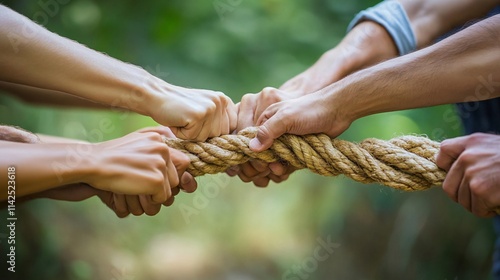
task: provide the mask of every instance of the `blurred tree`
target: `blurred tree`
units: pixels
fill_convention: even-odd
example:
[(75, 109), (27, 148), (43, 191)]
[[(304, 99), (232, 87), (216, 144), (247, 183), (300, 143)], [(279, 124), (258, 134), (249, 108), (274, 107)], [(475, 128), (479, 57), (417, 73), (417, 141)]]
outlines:
[[(199, 178), (200, 188), (196, 194), (180, 196), (171, 208), (162, 210), (158, 216), (118, 219), (96, 199), (80, 203), (62, 203), (42, 200), (30, 202), (20, 207), (17, 279), (281, 279), (288, 275), (304, 279), (487, 279), (493, 243), (493, 234), (489, 221), (475, 218), (450, 201), (439, 189), (420, 193), (399, 193), (377, 186), (364, 186), (342, 179), (321, 178), (306, 172), (299, 172), (282, 185), (259, 190), (222, 175)], [(3, 4), (43, 24), (50, 30), (117, 58), (140, 66), (173, 84), (222, 90), (236, 101), (246, 92), (257, 92), (265, 86), (278, 86), (313, 63), (321, 54), (336, 44), (344, 35), (347, 24), (356, 12), (379, 2), (366, 0), (350, 1), (319, 0), (309, 1), (263, 0), (259, 1), (231, 0), (200, 1), (62, 0), (4, 0)], [(0, 122), (18, 125), (33, 131), (97, 141), (114, 138), (141, 127), (155, 124), (150, 119), (130, 114), (34, 107), (0, 95)], [(459, 135), (461, 127), (453, 118), (450, 106), (382, 114), (358, 120), (341, 138), (359, 140), (368, 137), (390, 138), (396, 135), (411, 133), (427, 134), (438, 140)], [(329, 238), (339, 245), (323, 262), (312, 258), (319, 242)], [(112, 119), (115, 129), (97, 138), (90, 136), (102, 119)], [(194, 209), (193, 216), (186, 217), (181, 210), (187, 207)]]

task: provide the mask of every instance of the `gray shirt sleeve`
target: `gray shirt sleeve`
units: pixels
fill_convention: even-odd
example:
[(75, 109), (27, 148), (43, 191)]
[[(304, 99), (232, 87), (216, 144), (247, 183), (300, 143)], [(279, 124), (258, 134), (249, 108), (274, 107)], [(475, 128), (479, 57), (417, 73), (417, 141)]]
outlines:
[(360, 12), (355, 17), (350, 23), (348, 27), (348, 32), (361, 21), (366, 20), (370, 20), (376, 22), (384, 27), (393, 39), (395, 43), (400, 55), (404, 55), (411, 52), (415, 51), (417, 47), (416, 38), (407, 15), (404, 9), (400, 3), (396, 1), (388, 0), (389, 1), (384, 1), (373, 7)]

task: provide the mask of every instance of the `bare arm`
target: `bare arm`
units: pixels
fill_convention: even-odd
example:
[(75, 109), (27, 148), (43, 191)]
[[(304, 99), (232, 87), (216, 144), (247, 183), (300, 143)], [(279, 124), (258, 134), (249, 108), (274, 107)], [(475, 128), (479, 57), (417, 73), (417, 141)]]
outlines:
[[(76, 42), (55, 34), (36, 24), (25, 17), (5, 7), (0, 5), (0, 75), (0, 81), (49, 91), (65, 93), (108, 106), (118, 107), (131, 110), (151, 117), (161, 124), (172, 127), (174, 133), (180, 137), (202, 141), (209, 137), (229, 133), (236, 125), (236, 113), (233, 102), (222, 93), (208, 90), (188, 89), (172, 85), (150, 74), (142, 68), (123, 62), (88, 48)], [(217, 122), (220, 126), (211, 126)]]
[[(7, 185), (7, 171), (9, 167), (14, 167), (16, 171), (16, 195), (20, 197), (38, 193), (61, 186), (72, 185), (83, 183), (93, 186), (94, 188), (119, 194), (135, 195), (139, 194), (151, 195), (155, 203), (164, 203), (171, 195), (171, 187), (177, 186), (179, 182), (179, 176), (183, 173), (189, 162), (188, 158), (175, 155), (175, 164), (171, 158), (171, 152), (164, 143), (161, 135), (155, 132), (136, 132), (114, 140), (95, 144), (73, 142), (69, 143), (61, 143), (62, 139), (45, 139), (56, 143), (45, 143), (31, 144), (6, 141), (0, 141), (0, 168), (2, 172), (0, 176), (0, 184)], [(0, 201), (6, 199), (6, 193), (1, 193)]]
[(52, 90), (42, 89), (34, 87), (4, 82), (0, 82), (0, 89), (4, 90), (8, 94), (30, 104), (41, 105), (64, 106), (98, 109), (108, 109), (110, 107), (81, 98), (65, 93)]
[(439, 37), (456, 27), (459, 27), (472, 20), (476, 20), (485, 16), (491, 9), (500, 4), (498, 0), (428, 0), (419, 1), (411, 0), (398, 0), (403, 6), (410, 20), (413, 29), (416, 35), (418, 48), (422, 48), (433, 43)]
[[(286, 82), (280, 89), (294, 92), (291, 97), (301, 96), (321, 89), (352, 73), (397, 56), (397, 50), (392, 39), (383, 27), (373, 21), (363, 21), (353, 28), (338, 45), (323, 54), (317, 62), (308, 69)], [(405, 9), (417, 39), (417, 45), (419, 49), (432, 44), (436, 39), (457, 26), (461, 26), (469, 21), (484, 17), (491, 9), (500, 4), (499, 0), (486, 0), (482, 1), (472, 0), (398, 0)]]
[[(261, 125), (257, 139), (250, 144), (254, 150), (261, 150), (269, 147), (276, 138), (285, 133), (302, 134), (325, 132), (334, 138), (347, 129), (352, 121), (367, 115), (390, 111), (469, 101), (485, 100), (500, 96), (500, 38), (500, 15), (482, 21), (434, 45), (408, 55), (393, 59), (356, 73), (320, 91), (295, 99), (274, 104), (265, 110), (258, 121)], [(303, 108), (314, 108), (313, 110)]]

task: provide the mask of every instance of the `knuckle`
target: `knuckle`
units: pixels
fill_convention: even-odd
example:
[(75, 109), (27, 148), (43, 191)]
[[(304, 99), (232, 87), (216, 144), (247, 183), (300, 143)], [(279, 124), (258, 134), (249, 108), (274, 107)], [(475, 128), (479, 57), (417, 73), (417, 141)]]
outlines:
[(174, 188), (178, 186), (180, 182), (178, 177), (176, 173), (170, 181), (169, 179), (170, 187), (173, 188)]
[(469, 186), (471, 193), (475, 196), (483, 198), (488, 198), (488, 186), (484, 179), (476, 177), (475, 177), (470, 180)]
[(279, 90), (275, 88), (271, 87), (267, 87), (262, 90), (262, 99), (266, 100), (268, 104), (269, 103), (274, 103), (278, 101), (280, 101), (279, 92)]
[(448, 184), (444, 183), (442, 187), (444, 192), (453, 200), (456, 201), (455, 190), (450, 184)]
[(164, 178), (163, 174), (159, 171), (158, 170), (149, 180), (150, 184), (152, 189), (156, 191), (163, 189), (164, 183)]
[(207, 105), (203, 114), (200, 114), (199, 119), (201, 119), (208, 115), (214, 114), (217, 109), (218, 105), (217, 100), (216, 102), (212, 102), (208, 104)]
[(241, 103), (244, 104), (251, 102), (255, 97), (257, 95), (255, 94), (248, 93), (244, 95), (243, 96), (241, 99)]
[(160, 134), (156, 132), (147, 132), (147, 138), (155, 142), (161, 142), (162, 140), (162, 138)]
[(466, 150), (460, 155), (457, 161), (461, 164), (467, 165), (476, 161), (477, 160), (477, 156), (474, 152), (470, 150)]
[(441, 142), (440, 146), (440, 150), (445, 153), (446, 153), (451, 150), (452, 144), (453, 143), (449, 140), (445, 140)]
[(482, 133), (474, 133), (470, 135), (467, 140), (468, 144), (477, 144), (477, 143), (482, 141), (487, 135), (488, 134)]

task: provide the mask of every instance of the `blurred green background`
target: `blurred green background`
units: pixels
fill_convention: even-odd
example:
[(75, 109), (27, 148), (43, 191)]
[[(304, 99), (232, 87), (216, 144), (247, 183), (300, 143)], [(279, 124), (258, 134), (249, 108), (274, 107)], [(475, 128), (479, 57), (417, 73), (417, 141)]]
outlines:
[[(490, 220), (476, 218), (451, 201), (439, 188), (419, 193), (404, 193), (376, 185), (362, 185), (344, 178), (325, 178), (300, 170), (284, 183), (260, 189), (223, 174), (198, 178), (199, 188), (195, 194), (180, 194), (173, 205), (153, 217), (144, 216), (119, 219), (96, 198), (78, 203), (38, 200), (19, 205), (17, 229), (17, 279), (231, 279), (240, 280), (263, 279), (488, 279), (494, 238)], [(344, 35), (347, 24), (357, 11), (373, 5), (379, 1), (338, 1), (330, 0), (292, 1), (280, 0), (152, 1), (110, 0), (106, 1), (60, 0), (55, 13), (49, 13), (39, 4), (46, 1), (9, 0), (1, 2), (32, 19), (40, 12), (47, 14), (46, 27), (50, 30), (117, 58), (140, 66), (171, 83), (183, 86), (221, 90), (237, 101), (246, 93), (259, 91), (266, 86), (278, 86), (316, 61), (322, 53), (336, 45)], [(20, 126), (35, 132), (91, 140), (112, 139), (146, 126), (156, 125), (150, 118), (129, 114), (29, 106), (9, 97), (0, 95), (0, 122)], [(452, 117), (452, 105), (432, 108), (382, 114), (358, 120), (340, 138), (357, 141), (368, 137), (389, 138), (408, 133), (425, 134), (437, 140), (460, 135), (461, 129), (458, 120)], [(113, 132), (91, 137), (102, 120), (112, 120)], [(333, 243), (330, 248), (321, 246), (326, 243)]]

